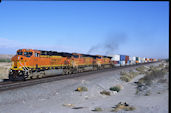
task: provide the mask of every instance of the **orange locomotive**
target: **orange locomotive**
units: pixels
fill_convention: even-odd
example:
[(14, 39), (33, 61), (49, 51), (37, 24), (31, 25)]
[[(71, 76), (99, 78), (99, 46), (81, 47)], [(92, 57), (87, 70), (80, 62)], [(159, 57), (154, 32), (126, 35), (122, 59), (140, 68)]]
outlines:
[(9, 77), (10, 80), (22, 80), (36, 78), (40, 78), (51, 75), (64, 74), (68, 74), (86, 71), (95, 70), (112, 67), (113, 66), (110, 61), (111, 57), (96, 55), (91, 55), (74, 53), (70, 53), (51, 51), (47, 51), (28, 49), (19, 49), (14, 57), (12, 57), (12, 66), (10, 70)]

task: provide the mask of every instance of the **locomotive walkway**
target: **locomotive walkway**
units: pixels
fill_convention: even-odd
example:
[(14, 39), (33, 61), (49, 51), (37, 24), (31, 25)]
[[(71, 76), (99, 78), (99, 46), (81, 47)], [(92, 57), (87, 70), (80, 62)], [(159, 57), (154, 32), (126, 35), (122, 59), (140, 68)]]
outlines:
[(112, 68), (100, 70), (85, 72), (75, 74), (65, 75), (61, 75), (49, 77), (38, 79), (33, 79), (25, 81), (21, 81), (13, 82), (12, 81), (0, 82), (0, 91), (16, 89), (17, 88), (24, 87), (37, 84), (50, 82), (60, 80), (72, 78), (77, 77), (86, 76), (87, 74), (87, 76), (91, 74), (104, 72), (117, 70), (118, 69), (124, 69), (126, 68), (139, 66), (146, 65), (153, 63), (158, 63), (156, 62), (152, 62), (148, 63), (145, 63), (141, 64), (131, 65), (119, 67)]

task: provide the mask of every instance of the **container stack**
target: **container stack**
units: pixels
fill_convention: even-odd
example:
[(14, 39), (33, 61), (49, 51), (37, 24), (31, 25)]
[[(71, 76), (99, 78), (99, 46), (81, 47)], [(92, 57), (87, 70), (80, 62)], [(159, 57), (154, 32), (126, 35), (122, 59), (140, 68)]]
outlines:
[(129, 65), (130, 64), (129, 60), (129, 56), (125, 56), (125, 65)]
[(113, 58), (111, 59), (114, 63), (114, 66), (120, 66), (120, 55), (109, 55)]
[(134, 57), (136, 56), (132, 57), (132, 64), (136, 64), (136, 57)]
[(125, 66), (125, 57), (127, 56), (123, 55), (120, 55), (120, 64), (121, 66)]
[(142, 63), (145, 63), (145, 57), (142, 58)]

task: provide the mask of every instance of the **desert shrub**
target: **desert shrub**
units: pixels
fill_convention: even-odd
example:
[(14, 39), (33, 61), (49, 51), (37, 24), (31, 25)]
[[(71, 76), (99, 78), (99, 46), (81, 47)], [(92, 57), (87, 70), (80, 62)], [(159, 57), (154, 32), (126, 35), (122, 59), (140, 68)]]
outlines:
[(166, 83), (167, 81), (167, 79), (160, 79), (159, 78), (158, 83)]
[(126, 82), (128, 82), (132, 80), (128, 77), (130, 76), (124, 75), (126, 76), (121, 76), (120, 79)]
[(149, 96), (151, 93), (152, 92), (148, 91), (145, 93), (145, 96)]
[(144, 74), (145, 73), (145, 69), (147, 69), (143, 66), (139, 67), (135, 69), (141, 73), (139, 74)]
[(122, 71), (121, 70), (120, 75), (128, 75), (128, 72)]
[(166, 70), (162, 69), (153, 68), (151, 71), (147, 72), (145, 76), (143, 78), (139, 79), (138, 83), (143, 84), (141, 83), (145, 83), (147, 85), (151, 85), (152, 81), (158, 78), (160, 78), (165, 77), (163, 76), (167, 73)]
[(116, 112), (120, 110), (131, 111), (135, 110), (135, 107), (131, 106), (125, 102), (126, 103), (120, 103), (122, 102), (118, 103), (114, 108), (113, 106), (114, 110), (113, 108), (112, 112)]
[(120, 79), (126, 82), (132, 81), (130, 80), (132, 79), (140, 73), (136, 72), (135, 72), (131, 70), (128, 72), (120, 72), (121, 76)]
[(167, 62), (169, 62), (169, 59), (164, 60)]
[(80, 91), (78, 92), (87, 91), (89, 90), (85, 87), (81, 86), (79, 87), (74, 91)]
[(100, 92), (100, 94), (105, 95), (106, 95), (110, 96), (110, 92), (105, 90), (104, 90)]
[(137, 72), (131, 71), (130, 70), (129, 75), (131, 79), (138, 75), (140, 73)]
[(98, 107), (93, 110), (91, 111), (102, 111), (102, 108)]
[(149, 73), (148, 73), (145, 75), (150, 77), (150, 79), (151, 79), (163, 77), (166, 73), (167, 72), (163, 69), (155, 69), (153, 70)]
[(9, 59), (0, 59), (0, 62), (11, 62), (11, 60)]
[(117, 85), (118, 86), (114, 86), (109, 88), (111, 91), (115, 91), (119, 92), (121, 90), (121, 86)]
[(159, 63), (159, 68), (163, 68), (164, 66), (164, 64), (162, 62), (160, 65)]
[(165, 65), (164, 70), (168, 72), (169, 72), (169, 66), (167, 65)]

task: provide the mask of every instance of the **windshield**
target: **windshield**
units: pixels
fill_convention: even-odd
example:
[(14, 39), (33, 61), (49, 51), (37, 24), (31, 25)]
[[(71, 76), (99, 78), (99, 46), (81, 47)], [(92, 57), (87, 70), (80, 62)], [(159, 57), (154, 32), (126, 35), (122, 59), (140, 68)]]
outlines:
[(24, 53), (22, 52), (17, 52), (17, 55), (22, 55)]
[(24, 52), (24, 56), (28, 57), (32, 56), (32, 52)]

